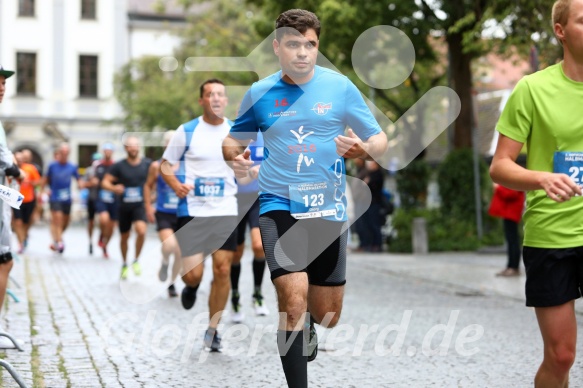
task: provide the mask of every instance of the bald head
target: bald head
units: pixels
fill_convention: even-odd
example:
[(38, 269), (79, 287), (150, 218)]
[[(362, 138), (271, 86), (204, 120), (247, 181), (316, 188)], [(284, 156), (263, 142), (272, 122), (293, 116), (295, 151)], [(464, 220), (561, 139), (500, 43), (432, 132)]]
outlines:
[(69, 144), (64, 142), (60, 144), (56, 151), (55, 156), (58, 162), (62, 163), (63, 164), (67, 162), (69, 157), (70, 149)]
[(126, 137), (124, 142), (127, 155), (129, 159), (137, 159), (139, 155), (140, 145), (140, 141), (138, 137), (131, 135)]

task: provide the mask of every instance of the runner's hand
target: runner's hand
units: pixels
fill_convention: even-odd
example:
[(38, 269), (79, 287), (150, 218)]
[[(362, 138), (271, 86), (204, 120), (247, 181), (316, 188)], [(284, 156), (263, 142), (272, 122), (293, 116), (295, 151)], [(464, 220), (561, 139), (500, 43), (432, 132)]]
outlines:
[(114, 193), (119, 195), (123, 195), (125, 190), (125, 186), (122, 184), (116, 184), (115, 186), (114, 184), (114, 189), (113, 191)]
[(174, 190), (177, 196), (182, 199), (186, 197), (190, 191), (194, 189), (194, 185), (182, 183), (178, 186), (177, 186), (175, 190)]
[(257, 165), (252, 167), (248, 170), (248, 172), (249, 176), (253, 179), (257, 179), (258, 177), (260, 166), (261, 165)]
[(367, 156), (366, 147), (362, 140), (349, 128), (346, 136), (338, 135), (334, 140), (336, 144), (337, 149), (336, 150), (337, 154), (344, 157), (353, 159), (356, 158), (362, 158)]
[(243, 154), (241, 154), (235, 157), (232, 162), (232, 167), (235, 173), (236, 178), (244, 178), (248, 176), (248, 171), (251, 166), (255, 163), (249, 158), (251, 153), (249, 149), (246, 149)]
[(567, 201), (572, 197), (577, 195), (582, 196), (582, 190), (568, 175), (560, 173), (549, 173), (544, 176), (541, 184), (547, 195), (551, 199), (556, 202), (563, 202)]

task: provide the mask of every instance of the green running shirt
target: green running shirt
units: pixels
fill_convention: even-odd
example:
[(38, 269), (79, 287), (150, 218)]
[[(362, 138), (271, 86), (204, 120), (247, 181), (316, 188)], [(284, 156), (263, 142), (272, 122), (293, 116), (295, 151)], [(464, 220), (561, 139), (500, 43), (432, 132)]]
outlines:
[[(583, 152), (583, 83), (571, 80), (563, 73), (562, 62), (535, 73), (524, 77), (515, 87), (502, 113), (496, 128), (500, 133), (518, 142), (527, 143), (527, 169), (531, 170), (553, 172), (553, 155), (557, 151)], [(583, 197), (576, 197), (566, 202), (557, 203), (548, 198), (543, 190), (527, 192), (527, 205), (524, 217), (524, 246), (543, 248), (563, 248), (583, 246)], [(580, 174), (580, 184), (583, 180), (583, 174)]]

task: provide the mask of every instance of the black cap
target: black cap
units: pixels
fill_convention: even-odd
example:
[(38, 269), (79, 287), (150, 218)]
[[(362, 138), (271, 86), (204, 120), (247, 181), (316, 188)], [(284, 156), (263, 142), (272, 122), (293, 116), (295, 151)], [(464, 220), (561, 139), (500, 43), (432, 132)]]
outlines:
[(14, 71), (6, 70), (0, 64), (0, 76), (4, 76), (6, 79), (11, 77), (15, 72)]

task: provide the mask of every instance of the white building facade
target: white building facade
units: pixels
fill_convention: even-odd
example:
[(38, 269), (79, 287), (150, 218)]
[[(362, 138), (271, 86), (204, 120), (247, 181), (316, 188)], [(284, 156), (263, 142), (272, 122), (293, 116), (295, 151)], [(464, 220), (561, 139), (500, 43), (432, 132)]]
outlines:
[(71, 161), (85, 168), (90, 162), (92, 153), (98, 150), (100, 145), (108, 141), (118, 144), (117, 156), (122, 156), (121, 139), (124, 129), (119, 123), (122, 111), (114, 96), (114, 74), (131, 59), (147, 55), (169, 56), (181, 41), (173, 31), (186, 23), (183, 15), (174, 10), (174, 14), (157, 14), (153, 8), (154, 1), (136, 0), (0, 0), (0, 63), (7, 69), (16, 70), (17, 74), (8, 80), (4, 102), (0, 106), (0, 118), (8, 135), (8, 142), (12, 149), (29, 148), (34, 152), (36, 162), (45, 168), (51, 160), (54, 148), (63, 141), (69, 141), (71, 148)]

